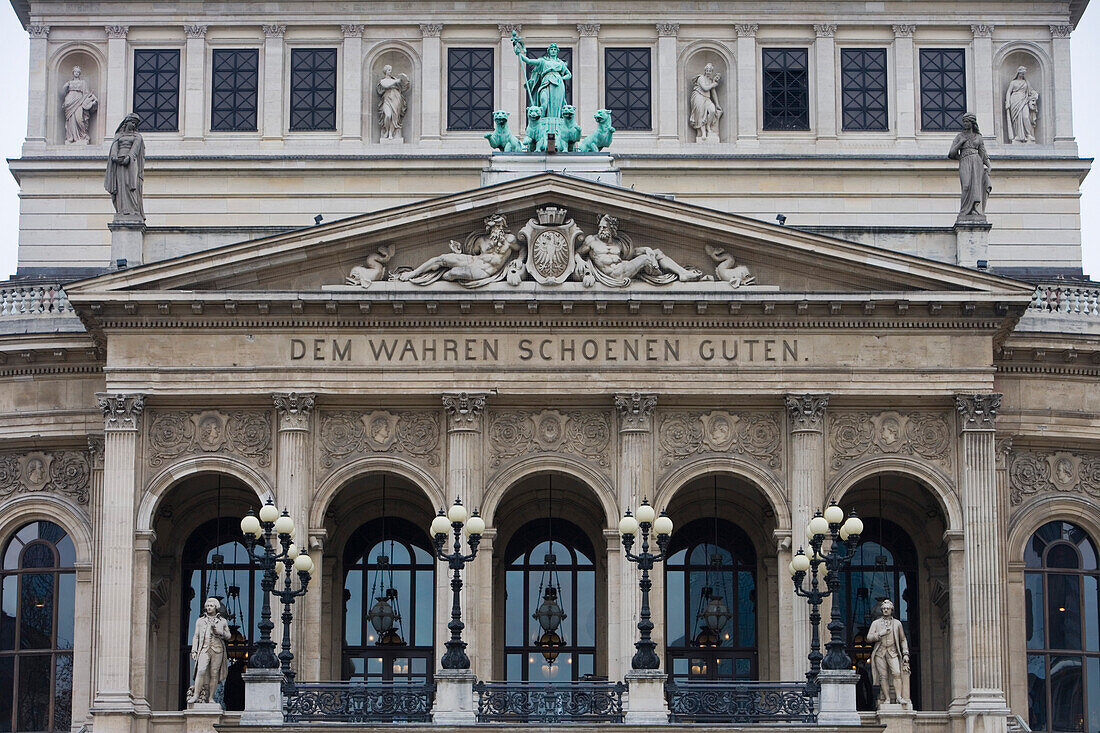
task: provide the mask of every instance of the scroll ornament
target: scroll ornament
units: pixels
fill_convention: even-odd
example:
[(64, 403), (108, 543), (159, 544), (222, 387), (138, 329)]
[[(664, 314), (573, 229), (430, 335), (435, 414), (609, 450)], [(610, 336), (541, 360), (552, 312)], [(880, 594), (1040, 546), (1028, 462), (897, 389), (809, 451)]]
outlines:
[(1100, 453), (1079, 453), (1064, 451), (1045, 453), (1030, 451), (1018, 451), (1010, 454), (1008, 463), (1009, 469), (1010, 501), (1014, 505), (1019, 505), (1028, 497), (1042, 493), (1054, 492), (1083, 494), (1100, 499)]
[(546, 410), (542, 411), (506, 411), (493, 413), (489, 423), (490, 466), (495, 467), (511, 459), (538, 451), (569, 453), (594, 462), (603, 468), (609, 465), (608, 449), (611, 437), (611, 420), (608, 412), (579, 410), (569, 411)]
[(724, 411), (704, 412), (672, 412), (659, 414), (658, 438), (661, 454), (661, 465), (666, 466), (695, 454), (712, 453), (725, 453), (742, 454), (772, 469), (778, 469), (782, 463), (782, 432), (779, 415), (768, 412), (740, 413)]
[(899, 413), (893, 410), (879, 413), (861, 412), (846, 412), (834, 414), (829, 421), (830, 446), (832, 457), (830, 466), (835, 470), (846, 462), (870, 455), (900, 455), (917, 456), (946, 465), (950, 464), (950, 450), (952, 443), (952, 430), (946, 414), (926, 412)]
[(89, 496), (91, 465), (88, 453), (84, 451), (37, 451), (21, 455), (15, 454), (0, 456), (0, 500), (18, 493), (52, 493), (70, 497), (80, 504), (87, 504)]
[(320, 423), (321, 464), (325, 469), (333, 467), (336, 462), (358, 454), (377, 453), (393, 453), (406, 455), (420, 459), (432, 466), (439, 465), (440, 426), (437, 413), (427, 411), (414, 411), (395, 413), (384, 411), (358, 412), (323, 412)]
[(157, 466), (186, 454), (213, 453), (233, 453), (252, 460), (261, 467), (270, 465), (272, 445), (272, 431), (270, 414), (265, 411), (238, 411), (227, 413), (214, 410), (202, 411), (158, 411), (153, 413), (149, 425), (149, 461), (151, 466)]

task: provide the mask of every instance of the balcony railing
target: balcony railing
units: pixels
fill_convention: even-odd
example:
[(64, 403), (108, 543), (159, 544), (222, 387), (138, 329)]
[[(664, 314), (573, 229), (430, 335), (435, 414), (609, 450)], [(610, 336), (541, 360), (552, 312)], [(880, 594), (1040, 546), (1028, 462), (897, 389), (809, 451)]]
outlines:
[(621, 723), (624, 719), (622, 698), (627, 686), (620, 682), (584, 681), (554, 684), (522, 682), (494, 682), (476, 682), (474, 689), (478, 696), (478, 722), (563, 723), (579, 723), (600, 722)]
[(670, 711), (670, 722), (723, 723), (746, 725), (776, 723), (815, 723), (816, 719), (812, 698), (804, 693), (805, 682), (680, 681), (665, 685)]
[(1100, 319), (1100, 288), (1076, 286), (1068, 283), (1038, 285), (1028, 310), (1052, 313), (1058, 313), (1092, 319)]
[(73, 314), (73, 309), (62, 287), (57, 284), (14, 285), (9, 282), (0, 286), (0, 317), (8, 317), (46, 315), (64, 316)]
[(350, 723), (387, 722), (430, 722), (434, 688), (431, 683), (372, 683), (368, 685), (348, 682), (295, 682), (294, 689), (285, 696), (285, 720), (291, 723)]

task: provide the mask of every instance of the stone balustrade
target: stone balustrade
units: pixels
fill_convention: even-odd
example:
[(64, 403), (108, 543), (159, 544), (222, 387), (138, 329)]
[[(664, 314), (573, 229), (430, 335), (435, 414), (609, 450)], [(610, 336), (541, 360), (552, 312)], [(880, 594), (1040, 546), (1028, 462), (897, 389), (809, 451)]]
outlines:
[(75, 312), (60, 284), (15, 285), (10, 283), (0, 284), (0, 317), (55, 316), (71, 316)]
[(1036, 289), (1028, 311), (1058, 313), (1092, 319), (1100, 319), (1100, 287), (1082, 287), (1066, 283), (1057, 284), (1040, 284)]

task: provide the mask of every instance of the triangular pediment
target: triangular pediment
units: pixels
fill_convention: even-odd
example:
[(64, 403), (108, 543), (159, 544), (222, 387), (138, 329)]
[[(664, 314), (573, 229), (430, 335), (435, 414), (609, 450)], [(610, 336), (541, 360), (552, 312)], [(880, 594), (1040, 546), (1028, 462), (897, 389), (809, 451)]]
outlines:
[[(677, 297), (699, 292), (818, 296), (876, 293), (971, 293), (980, 300), (991, 296), (1017, 300), (1031, 292), (1027, 285), (985, 273), (785, 227), (617, 187), (554, 174), (544, 174), (397, 207), (262, 239), (229, 245), (82, 281), (66, 288), (75, 303), (145, 292), (206, 294), (359, 292), (373, 298), (398, 288), (405, 298), (468, 290), (455, 283), (423, 277), (402, 282), (396, 279), (440, 254), (479, 248), (487, 216), (503, 215), (510, 233), (521, 237), (527, 259), (535, 258), (534, 238), (550, 228), (562, 235), (541, 240), (559, 246), (567, 238), (570, 251), (540, 249), (537, 256), (562, 263), (583, 248), (590, 259), (577, 260), (576, 270), (595, 261), (583, 242), (597, 234), (603, 214), (618, 220), (617, 241), (629, 242), (628, 255), (653, 254), (625, 285), (572, 272), (561, 285), (541, 283), (532, 271), (483, 285), (486, 292), (523, 292), (527, 297), (565, 292), (609, 291), (609, 296)], [(346, 281), (359, 266), (378, 281), (367, 288), (348, 288)], [(670, 274), (670, 262), (703, 275), (689, 283)], [(754, 282), (736, 288), (728, 281), (748, 272)], [(538, 210), (553, 206), (566, 213), (541, 215)], [(388, 257), (372, 259), (381, 249)], [(730, 274), (737, 265), (746, 269)], [(479, 288), (468, 289), (472, 298)]]

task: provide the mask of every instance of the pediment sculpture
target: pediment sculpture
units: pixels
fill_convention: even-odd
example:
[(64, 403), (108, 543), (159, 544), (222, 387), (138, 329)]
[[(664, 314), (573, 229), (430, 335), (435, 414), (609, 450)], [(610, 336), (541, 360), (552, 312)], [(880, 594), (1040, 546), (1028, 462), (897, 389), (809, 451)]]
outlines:
[(564, 208), (550, 205), (537, 209), (537, 218), (531, 218), (515, 234), (510, 230), (505, 216), (496, 213), (484, 220), (484, 229), (472, 232), (461, 242), (451, 239), (449, 252), (432, 257), (415, 267), (400, 267), (387, 271), (387, 265), (394, 252), (393, 244), (384, 246), (368, 257), (366, 265), (354, 267), (345, 280), (346, 284), (365, 288), (383, 279), (426, 287), (440, 280), (456, 283), (466, 288), (476, 288), (503, 281), (514, 287), (528, 280), (551, 287), (571, 281), (580, 282), (585, 287), (625, 288), (637, 282), (663, 286), (676, 282), (718, 281), (727, 283), (733, 288), (753, 284), (755, 279), (747, 267), (736, 263), (732, 254), (719, 246), (707, 245), (704, 251), (715, 263), (714, 274), (707, 274), (697, 267), (682, 264), (659, 248), (635, 245), (627, 234), (620, 232), (617, 218), (606, 214), (599, 217), (595, 234), (586, 234)]

